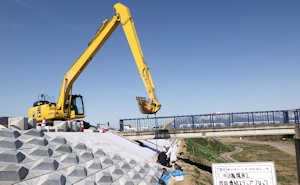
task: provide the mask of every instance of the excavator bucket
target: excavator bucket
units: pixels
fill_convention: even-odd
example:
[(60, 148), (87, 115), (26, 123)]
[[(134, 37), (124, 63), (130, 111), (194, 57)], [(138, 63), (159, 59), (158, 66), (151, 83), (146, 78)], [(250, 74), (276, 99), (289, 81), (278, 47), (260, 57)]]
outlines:
[(149, 100), (148, 100), (144, 97), (136, 97), (136, 99), (138, 103), (139, 109), (142, 114), (155, 114), (159, 109), (160, 108), (156, 109), (158, 108)]

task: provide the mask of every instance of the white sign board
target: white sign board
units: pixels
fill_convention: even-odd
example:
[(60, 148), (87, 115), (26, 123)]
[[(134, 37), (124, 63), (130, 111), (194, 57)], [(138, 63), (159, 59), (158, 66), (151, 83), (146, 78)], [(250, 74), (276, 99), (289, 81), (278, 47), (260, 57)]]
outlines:
[(277, 185), (276, 178), (274, 163), (275, 162), (243, 162), (239, 163), (212, 163), (213, 184), (216, 185)]

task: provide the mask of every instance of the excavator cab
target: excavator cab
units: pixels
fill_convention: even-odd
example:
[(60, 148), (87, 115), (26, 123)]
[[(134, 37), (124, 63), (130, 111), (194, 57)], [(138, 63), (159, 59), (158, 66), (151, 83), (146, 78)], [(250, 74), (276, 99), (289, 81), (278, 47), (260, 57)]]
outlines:
[[(66, 103), (66, 107), (71, 109), (69, 109), (70, 111), (70, 117), (71, 119), (80, 118), (84, 118), (84, 108), (83, 99), (81, 95), (70, 95), (69, 98)], [(70, 101), (71, 103), (69, 108), (69, 101), (69, 100), (72, 100)]]

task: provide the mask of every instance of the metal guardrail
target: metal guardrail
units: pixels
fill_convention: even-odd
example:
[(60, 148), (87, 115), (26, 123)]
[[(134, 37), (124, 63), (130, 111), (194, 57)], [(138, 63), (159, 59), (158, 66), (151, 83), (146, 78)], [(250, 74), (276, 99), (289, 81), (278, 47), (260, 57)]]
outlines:
[(292, 110), (285, 110), (265, 111), (247, 112), (225, 113), (218, 113), (206, 114), (192, 115), (172, 116), (152, 117), (142, 118), (138, 118), (120, 119), (120, 131), (150, 131), (162, 128), (165, 123), (167, 125), (165, 129), (180, 129), (203, 128), (213, 128), (217, 127), (219, 128), (238, 127), (253, 126), (260, 125), (283, 124), (299, 124), (300, 109), (296, 109)]

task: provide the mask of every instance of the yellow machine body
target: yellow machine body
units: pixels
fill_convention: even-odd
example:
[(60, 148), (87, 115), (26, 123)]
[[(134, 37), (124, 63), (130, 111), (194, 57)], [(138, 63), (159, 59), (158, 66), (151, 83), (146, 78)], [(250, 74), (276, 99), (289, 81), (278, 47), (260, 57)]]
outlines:
[[(42, 104), (44, 105), (40, 105), (30, 108), (28, 113), (28, 117), (30, 118), (34, 118), (39, 122), (41, 122), (44, 118), (48, 120), (54, 119), (60, 117), (64, 117), (62, 116), (55, 115), (56, 113), (56, 106), (52, 104)], [(42, 114), (43, 112), (43, 116)]]
[(81, 95), (72, 95), (71, 92), (72, 86), (75, 81), (110, 36), (119, 24), (121, 24), (130, 47), (138, 69), (141, 78), (143, 82), (148, 95), (149, 99), (139, 97), (135, 98), (137, 99), (140, 111), (144, 114), (154, 114), (161, 108), (161, 104), (158, 101), (155, 94), (154, 87), (148, 66), (146, 65), (134, 25), (129, 9), (121, 3), (116, 3), (114, 6), (115, 15), (109, 20), (105, 19), (86, 49), (65, 74), (62, 83), (59, 96), (57, 103), (52, 103), (45, 101), (40, 101), (35, 103), (32, 108), (29, 109), (28, 114), (28, 118), (34, 118), (39, 122), (44, 119), (49, 120), (64, 120), (80, 118), (84, 118), (84, 114), (83, 101)]
[(37, 122), (41, 122), (43, 119), (48, 120), (60, 120), (75, 119), (84, 118), (84, 110), (82, 96), (78, 95), (73, 95), (69, 97), (72, 100), (70, 105), (68, 104), (69, 100), (65, 105), (65, 112), (59, 111), (57, 111), (57, 108), (55, 103), (51, 103), (47, 101), (38, 101), (34, 103), (33, 107), (29, 109), (28, 116), (30, 118), (35, 118)]

